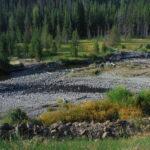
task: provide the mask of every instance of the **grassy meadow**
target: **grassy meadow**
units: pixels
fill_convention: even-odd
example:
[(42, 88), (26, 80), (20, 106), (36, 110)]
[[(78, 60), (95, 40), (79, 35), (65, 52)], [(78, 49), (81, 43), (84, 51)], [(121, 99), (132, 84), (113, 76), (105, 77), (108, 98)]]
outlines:
[[(94, 50), (94, 46), (96, 39), (92, 39), (88, 40), (87, 39), (83, 40), (80, 40), (79, 43), (80, 43), (78, 49), (78, 57), (72, 57), (71, 55), (71, 51), (70, 44), (62, 44), (60, 50), (58, 50), (57, 55), (50, 51), (52, 50), (49, 49), (43, 49), (43, 56), (42, 60), (47, 62), (52, 61), (62, 61), (80, 60), (84, 60), (88, 59), (95, 58)], [(149, 43), (150, 45), (150, 39), (131, 39), (125, 40), (123, 39), (121, 43), (116, 47), (110, 47), (106, 45), (106, 46), (110, 49), (104, 53), (101, 52), (102, 44), (104, 41), (104, 39), (100, 39), (98, 40), (99, 44), (99, 51), (100, 51), (98, 55), (95, 56), (98, 57), (103, 57), (109, 55), (112, 51), (110, 50), (126, 51), (150, 51), (150, 49), (147, 49), (146, 47)], [(24, 59), (22, 58), (18, 60), (23, 63), (28, 63), (36, 61), (33, 59)], [(13, 57), (10, 59), (12, 64), (17, 60), (19, 59)], [(21, 44), (20, 42), (20, 49), (23, 45), (22, 42)], [(20, 50), (21, 52), (21, 49)]]
[(134, 137), (126, 139), (121, 139), (115, 140), (111, 139), (99, 140), (94, 141), (85, 139), (73, 139), (75, 140), (66, 139), (61, 141), (51, 140), (41, 140), (43, 139), (37, 140), (17, 140), (9, 142), (7, 141), (0, 141), (0, 150), (149, 150), (150, 146), (150, 136), (144, 136), (142, 137)]
[[(94, 56), (94, 47), (95, 39), (90, 39), (92, 40), (80, 40), (80, 44), (78, 52), (78, 57), (72, 57), (71, 54), (70, 49), (70, 45), (68, 44), (63, 44), (61, 48), (58, 52), (58, 54), (53, 56), (47, 54), (51, 54), (47, 51), (45, 51), (43, 52), (44, 56), (44, 60), (81, 60), (88, 59)], [(145, 48), (147, 44), (150, 44), (150, 39), (129, 39), (127, 40), (122, 40), (122, 44), (121, 42), (116, 48), (112, 47), (112, 49), (120, 51), (149, 51), (150, 49), (147, 49)], [(109, 51), (105, 54), (101, 52), (102, 44), (104, 40), (105, 39), (100, 39), (99, 41), (99, 45), (100, 51), (99, 55), (96, 56), (98, 57), (102, 57), (110, 53)]]

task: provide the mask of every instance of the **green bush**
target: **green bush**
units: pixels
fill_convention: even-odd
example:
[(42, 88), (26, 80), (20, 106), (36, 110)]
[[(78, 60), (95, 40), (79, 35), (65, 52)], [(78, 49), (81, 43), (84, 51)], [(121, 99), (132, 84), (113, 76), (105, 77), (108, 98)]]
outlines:
[(146, 47), (146, 49), (150, 49), (150, 44), (147, 44)]
[(28, 120), (28, 118), (27, 114), (20, 109), (21, 108), (15, 108), (17, 109), (13, 109), (13, 110), (9, 112), (8, 117), (10, 121), (10, 123), (19, 123), (25, 120)]
[(125, 49), (127, 47), (125, 45), (121, 45), (122, 49)]
[(112, 101), (113, 102), (123, 105), (129, 105), (134, 103), (133, 98), (134, 94), (126, 88), (122, 87), (118, 87), (108, 92), (107, 95), (108, 99)]
[(107, 50), (106, 42), (104, 41), (103, 40), (101, 48), (101, 52), (105, 53)]
[(138, 96), (137, 99), (136, 103), (138, 107), (140, 107), (142, 109), (143, 113), (150, 115), (150, 89), (146, 89), (146, 90), (141, 91)]
[(139, 49), (143, 48), (143, 44), (140, 44), (139, 47)]

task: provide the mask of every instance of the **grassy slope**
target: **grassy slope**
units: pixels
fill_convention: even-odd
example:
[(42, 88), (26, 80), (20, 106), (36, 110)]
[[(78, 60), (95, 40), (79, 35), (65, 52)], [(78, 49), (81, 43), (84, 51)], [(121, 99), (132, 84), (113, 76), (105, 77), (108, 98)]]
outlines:
[(19, 140), (14, 142), (0, 141), (0, 150), (149, 150), (150, 148), (150, 137), (148, 136), (146, 137), (134, 137), (127, 139), (122, 139), (116, 140), (110, 139), (94, 141), (89, 141), (85, 139), (68, 140), (60, 141), (44, 141), (40, 140), (24, 141)]

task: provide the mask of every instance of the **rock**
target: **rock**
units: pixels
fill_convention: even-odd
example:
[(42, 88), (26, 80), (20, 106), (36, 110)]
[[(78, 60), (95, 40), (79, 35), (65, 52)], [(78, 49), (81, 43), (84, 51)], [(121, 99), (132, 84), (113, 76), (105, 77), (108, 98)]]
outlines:
[(80, 131), (79, 129), (79, 135), (81, 135), (81, 136), (85, 134), (86, 130), (85, 129), (81, 129)]
[(35, 124), (31, 122), (27, 122), (27, 125), (26, 123), (27, 128), (31, 129), (32, 128), (33, 128)]
[(8, 131), (14, 129), (14, 127), (13, 127), (7, 123), (3, 124), (0, 125), (0, 130), (7, 130)]
[(104, 133), (102, 136), (103, 140), (104, 139), (109, 136), (108, 135), (108, 134), (109, 133), (105, 132)]
[(104, 62), (103, 64), (102, 62), (99, 66), (100, 68), (104, 68), (105, 66)]
[(53, 124), (52, 123), (51, 128), (56, 129), (58, 128), (61, 123), (62, 125), (62, 122), (58, 122)]
[(24, 131), (28, 129), (26, 123), (20, 123), (22, 124), (18, 124), (16, 128), (16, 130), (20, 131)]
[[(91, 122), (93, 123), (83, 122), (77, 122), (71, 123), (71, 122), (64, 124), (66, 123), (59, 122), (54, 124), (49, 127), (42, 125), (41, 126), (37, 125), (36, 124), (31, 122), (18, 124), (15, 129), (8, 124), (6, 124), (0, 125), (0, 137), (7, 139), (14, 136), (15, 134), (19, 134), (22, 137), (28, 139), (30, 139), (34, 137), (53, 138), (62, 138), (67, 136), (74, 137), (86, 137), (90, 139), (98, 139), (110, 137), (114, 138), (115, 137), (119, 138), (120, 137), (129, 136), (133, 135), (134, 131), (135, 130), (133, 125), (127, 121), (123, 120), (118, 120), (115, 122), (106, 121), (105, 123), (97, 123)], [(124, 132), (119, 132), (122, 131)]]

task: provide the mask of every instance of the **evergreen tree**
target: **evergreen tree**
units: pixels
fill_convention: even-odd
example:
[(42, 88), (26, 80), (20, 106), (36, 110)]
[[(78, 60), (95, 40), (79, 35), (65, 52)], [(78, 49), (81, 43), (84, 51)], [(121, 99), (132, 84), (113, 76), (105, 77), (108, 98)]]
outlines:
[(96, 40), (94, 46), (94, 51), (95, 55), (99, 55), (99, 45), (98, 40)]
[(29, 43), (28, 39), (29, 41), (28, 36), (26, 33), (24, 36), (23, 43), (24, 41), (24, 52), (25, 56), (28, 56), (29, 54)]
[(16, 35), (16, 39), (18, 43), (21, 43), (22, 41), (22, 36), (21, 32), (19, 28), (17, 28)]
[(71, 48), (72, 55), (73, 57), (77, 57), (78, 56), (78, 52), (79, 40), (78, 42), (79, 38), (77, 30), (74, 30), (72, 34)]
[(103, 53), (105, 53), (107, 50), (106, 42), (104, 41), (102, 42), (101, 51)]
[[(44, 19), (44, 24), (43, 23), (42, 34), (41, 34), (41, 42), (42, 42), (42, 46), (43, 46), (43, 48), (46, 48), (46, 49), (51, 47), (49, 47), (49, 41), (48, 41), (48, 38), (50, 38), (50, 36), (48, 32), (48, 24), (47, 24), (47, 20), (45, 16), (45, 19)], [(49, 36), (49, 37), (48, 37)]]
[(32, 14), (33, 12), (33, 24), (34, 28), (39, 27), (40, 21), (40, 11), (38, 6), (36, 6), (38, 5), (34, 6), (33, 10)]
[(50, 48), (51, 50), (53, 42), (53, 38), (51, 34), (49, 33), (47, 36), (47, 48)]
[(61, 40), (61, 35), (60, 26), (58, 24), (57, 29), (57, 34), (55, 38), (55, 41), (57, 49), (58, 51), (61, 47), (62, 39)]
[(4, 67), (8, 66), (9, 61), (8, 58), (8, 52), (7, 41), (6, 36), (3, 32), (0, 36), (0, 69), (4, 69)]
[(109, 35), (108, 38), (108, 44), (113, 47), (116, 47), (121, 41), (120, 33), (119, 33), (117, 28), (115, 25), (111, 30)]
[(51, 50), (52, 48), (52, 52), (53, 54), (57, 54), (57, 48), (56, 43), (57, 42), (53, 41), (52, 46)]
[(35, 57), (37, 61), (40, 61), (42, 58), (42, 49), (40, 37), (38, 30), (39, 29), (35, 29), (35, 31), (34, 31), (30, 46), (30, 55), (31, 57)]
[(7, 30), (6, 37), (7, 44), (8, 50), (8, 54), (11, 56), (15, 55), (14, 54), (15, 47), (16, 45), (15, 32), (13, 30), (9, 30), (8, 32)]
[[(91, 38), (101, 36), (106, 36), (112, 27), (115, 26), (117, 27), (117, 32), (115, 31), (110, 32), (110, 36), (109, 41), (110, 45), (116, 45), (116, 42), (112, 41), (117, 34), (126, 37), (150, 37), (150, 0), (74, 0), (63, 0), (59, 1), (49, 0), (16, 0), (13, 2), (9, 0), (0, 0), (0, 32), (9, 33), (9, 37), (14, 34), (14, 40), (18, 43), (23, 42), (24, 37), (24, 33), (27, 32), (30, 34), (30, 40), (32, 31), (36, 28), (41, 32), (42, 46), (49, 48), (47, 40), (44, 40), (49, 34), (56, 38), (56, 44), (58, 49), (60, 49), (60, 43), (62, 42), (66, 44), (72, 37), (72, 31), (77, 30), (80, 38)], [(9, 49), (9, 53), (12, 55), (13, 52)], [(9, 44), (13, 43), (8, 40)]]

